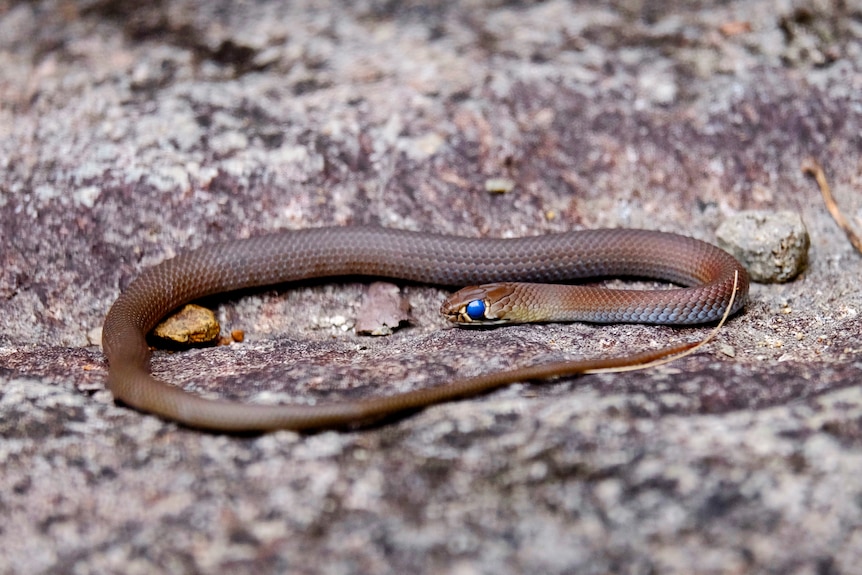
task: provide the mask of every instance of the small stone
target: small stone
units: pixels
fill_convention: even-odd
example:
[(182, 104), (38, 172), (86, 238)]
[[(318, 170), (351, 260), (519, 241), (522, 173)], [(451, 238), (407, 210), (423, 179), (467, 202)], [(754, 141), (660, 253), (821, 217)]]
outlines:
[(178, 312), (163, 321), (153, 330), (153, 334), (156, 338), (169, 345), (176, 346), (201, 346), (215, 343), (220, 333), (220, 325), (212, 310), (194, 304), (190, 304), (185, 306)]
[(90, 345), (101, 345), (102, 335), (102, 325), (90, 329), (87, 333), (87, 340)]
[(764, 283), (782, 283), (792, 280), (804, 270), (808, 260), (809, 236), (801, 217), (796, 212), (744, 211), (728, 219), (715, 231), (719, 246), (729, 252), (741, 262), (749, 272), (753, 281)]
[(403, 323), (410, 320), (410, 307), (408, 302), (403, 298), (397, 285), (385, 282), (373, 282), (369, 287), (358, 311), (356, 321), (356, 333), (363, 335), (389, 335)]
[(507, 178), (490, 178), (485, 181), (485, 190), (490, 193), (503, 194), (510, 192), (514, 189), (516, 183), (512, 180)]

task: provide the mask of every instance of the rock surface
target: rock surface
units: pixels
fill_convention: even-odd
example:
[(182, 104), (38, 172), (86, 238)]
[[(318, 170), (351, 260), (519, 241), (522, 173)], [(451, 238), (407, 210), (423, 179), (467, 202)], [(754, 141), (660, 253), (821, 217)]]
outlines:
[[(0, 2), (0, 510), (0, 572), (187, 573), (853, 573), (862, 562), (862, 413), (859, 280), (862, 262), (823, 209), (815, 185), (800, 173), (800, 161), (811, 155), (824, 164), (838, 202), (859, 223), (862, 80), (862, 9), (854, 2), (401, 2), (65, 2)], [(194, 246), (287, 228), (358, 223), (471, 235), (517, 236), (577, 228), (627, 226), (677, 231), (712, 241), (722, 219), (749, 208), (800, 212), (811, 236), (809, 268), (791, 284), (752, 286), (752, 302), (705, 352), (653, 371), (602, 375), (514, 386), (486, 396), (445, 404), (367, 430), (239, 437), (203, 434), (115, 405), (104, 387), (106, 368), (97, 333), (110, 303), (141, 269)], [(246, 332), (243, 344), (155, 356), (154, 372), (196, 393), (241, 399), (351, 398), (437, 384), (451, 377), (556, 359), (613, 355), (698, 338), (709, 328), (567, 325), (520, 326), (488, 331), (448, 330), (438, 312), (441, 289), (405, 285), (415, 322), (387, 338), (361, 338), (346, 329), (368, 284), (350, 280), (225, 297), (216, 302), (223, 328)], [(488, 193), (486, 181), (512, 181), (508, 193)]]

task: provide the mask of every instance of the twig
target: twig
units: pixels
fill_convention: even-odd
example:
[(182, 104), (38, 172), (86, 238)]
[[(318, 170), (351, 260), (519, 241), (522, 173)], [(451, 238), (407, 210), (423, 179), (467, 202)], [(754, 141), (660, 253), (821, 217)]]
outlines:
[(818, 184), (825, 204), (830, 214), (837, 224), (844, 232), (856, 250), (862, 253), (862, 238), (856, 234), (849, 223), (841, 212), (832, 195), (831, 189), (828, 183), (823, 169), (816, 159), (812, 158), (806, 158), (801, 165), (801, 169), (804, 174), (812, 176)]

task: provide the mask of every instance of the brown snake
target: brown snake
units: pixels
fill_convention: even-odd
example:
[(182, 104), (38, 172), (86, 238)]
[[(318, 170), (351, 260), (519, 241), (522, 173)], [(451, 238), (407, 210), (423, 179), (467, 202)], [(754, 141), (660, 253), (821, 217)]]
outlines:
[(536, 321), (631, 322), (665, 324), (695, 324), (719, 320), (732, 296), (735, 273), (739, 278), (732, 313), (744, 306), (750, 282), (746, 271), (731, 255), (705, 242), (673, 234), (642, 230), (617, 229), (591, 230), (512, 239), (478, 239), (368, 227), (335, 227), (290, 231), (207, 246), (180, 255), (144, 271), (113, 304), (104, 323), (102, 344), (109, 363), (108, 385), (116, 399), (128, 405), (189, 426), (219, 431), (300, 430), (358, 424), (391, 414), (481, 392), (513, 382), (568, 375), (591, 369), (649, 361), (673, 351), (666, 349), (618, 359), (557, 362), (450, 381), (439, 386), (381, 397), (308, 405), (260, 405), (202, 398), (153, 377), (149, 372), (150, 351), (145, 337), (161, 318), (182, 304), (206, 296), (245, 288), (316, 278), (357, 275), (396, 278), (435, 285), (458, 286), (473, 283), (500, 282), (561, 282), (590, 277), (630, 276), (662, 279), (688, 287), (666, 290), (619, 290), (577, 285), (501, 283), (463, 289), (445, 301), (442, 312), (457, 323), (490, 323)]

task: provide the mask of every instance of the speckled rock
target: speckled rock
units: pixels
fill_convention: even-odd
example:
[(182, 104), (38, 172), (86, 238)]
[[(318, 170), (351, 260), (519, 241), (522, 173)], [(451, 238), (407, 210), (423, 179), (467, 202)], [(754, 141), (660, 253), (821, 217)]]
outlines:
[(808, 232), (802, 219), (798, 213), (785, 211), (773, 212), (758, 210), (751, 210), (738, 213), (726, 219), (716, 231), (718, 245), (733, 255), (746, 267), (753, 281), (764, 283), (782, 283), (792, 280), (803, 272), (808, 262), (808, 251), (810, 244)]
[[(747, 1), (337, 2), (318, 0), (234, 2), (189, 0), (150, 2), (33, 0), (0, 5), (0, 574), (67, 573), (517, 574), (698, 573), (851, 574), (862, 566), (862, 392), (858, 383), (862, 363), (862, 260), (825, 212), (799, 162), (812, 155), (823, 164), (845, 213), (860, 214), (859, 169), (862, 97), (862, 15), (857, 2)], [(106, 366), (97, 337), (109, 305), (142, 269), (196, 246), (288, 228), (362, 223), (475, 236), (518, 236), (603, 226), (663, 229), (715, 242), (718, 222), (747, 209), (800, 212), (812, 239), (807, 272), (784, 284), (753, 284), (749, 306), (725, 325), (714, 344), (684, 360), (649, 371), (532, 382), (413, 413), (365, 429), (234, 437), (187, 430), (116, 404), (105, 387)], [(308, 402), (354, 398), (432, 386), (455, 377), (567, 358), (614, 356), (702, 338), (709, 329), (622, 325), (537, 325), (478, 331), (449, 328), (438, 313), (444, 291), (431, 286), (402, 284), (414, 320), (387, 338), (359, 337), (351, 330), (366, 284), (355, 277), (335, 281), (269, 288), (206, 300), (227, 330), (245, 333), (243, 343), (178, 353), (154, 352), (152, 371), (189, 392), (242, 401)]]

